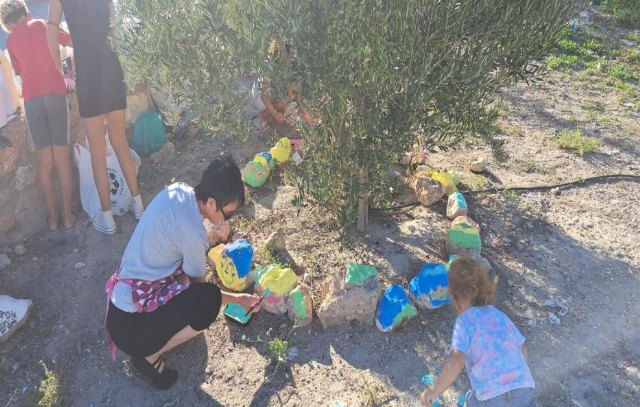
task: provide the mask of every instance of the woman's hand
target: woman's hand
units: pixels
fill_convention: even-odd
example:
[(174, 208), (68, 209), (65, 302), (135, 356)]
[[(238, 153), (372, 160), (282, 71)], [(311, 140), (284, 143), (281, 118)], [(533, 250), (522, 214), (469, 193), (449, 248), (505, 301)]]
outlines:
[(259, 305), (252, 309), (251, 308), (255, 305), (260, 301), (260, 297), (255, 294), (238, 294), (235, 302), (242, 306), (248, 313), (250, 309), (252, 313), (259, 311), (260, 307)]

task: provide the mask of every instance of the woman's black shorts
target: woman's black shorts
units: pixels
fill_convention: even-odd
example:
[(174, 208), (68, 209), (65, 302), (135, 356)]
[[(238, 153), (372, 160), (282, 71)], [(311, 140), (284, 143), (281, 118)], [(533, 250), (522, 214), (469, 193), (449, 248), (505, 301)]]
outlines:
[(196, 283), (191, 286), (151, 313), (131, 313), (122, 311), (110, 302), (107, 317), (107, 328), (111, 337), (119, 349), (132, 356), (149, 356), (157, 352), (177, 333), (187, 326), (199, 331), (207, 329), (217, 317), (221, 306), (222, 297), (219, 287), (212, 283)]

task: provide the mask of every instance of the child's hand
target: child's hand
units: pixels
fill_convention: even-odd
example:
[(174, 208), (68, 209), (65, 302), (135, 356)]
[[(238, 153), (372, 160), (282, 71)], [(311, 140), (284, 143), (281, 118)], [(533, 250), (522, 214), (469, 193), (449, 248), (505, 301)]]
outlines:
[(423, 406), (430, 407), (431, 407), (434, 401), (439, 395), (435, 392), (433, 388), (428, 388), (422, 392), (420, 398)]

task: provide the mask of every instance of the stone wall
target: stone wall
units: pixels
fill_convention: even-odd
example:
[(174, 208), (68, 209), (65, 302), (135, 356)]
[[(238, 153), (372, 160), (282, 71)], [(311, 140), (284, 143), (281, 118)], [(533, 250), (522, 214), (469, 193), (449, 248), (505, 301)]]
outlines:
[[(0, 134), (9, 140), (13, 144), (0, 150), (0, 246), (4, 246), (16, 244), (38, 231), (46, 230), (46, 214), (42, 195), (37, 185), (36, 172), (36, 150), (31, 138), (23, 115), (21, 114), (0, 129)], [(131, 129), (138, 115), (149, 107), (145, 91), (138, 89), (128, 96), (127, 124)], [(81, 131), (80, 120), (75, 95), (71, 94), (70, 99), (70, 136), (72, 143)], [(77, 171), (74, 170), (75, 186), (74, 197), (77, 201), (77, 211), (81, 211), (77, 186)]]

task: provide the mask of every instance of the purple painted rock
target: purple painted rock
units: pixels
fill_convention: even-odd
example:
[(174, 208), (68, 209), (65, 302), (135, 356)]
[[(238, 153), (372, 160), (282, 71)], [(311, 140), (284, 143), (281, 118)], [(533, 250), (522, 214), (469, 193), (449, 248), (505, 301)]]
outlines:
[(287, 299), (287, 304), (288, 316), (294, 323), (296, 325), (300, 327), (308, 326), (312, 322), (313, 314), (313, 309), (312, 294), (310, 288), (303, 284), (299, 284), (296, 288), (291, 291)]

